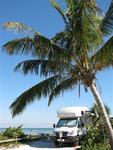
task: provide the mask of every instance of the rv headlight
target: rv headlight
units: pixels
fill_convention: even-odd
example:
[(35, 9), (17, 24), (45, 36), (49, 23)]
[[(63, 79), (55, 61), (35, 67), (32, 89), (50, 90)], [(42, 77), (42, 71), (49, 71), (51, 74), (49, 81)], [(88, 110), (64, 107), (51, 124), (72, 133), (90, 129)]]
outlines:
[(70, 131), (72, 132), (68, 132), (68, 135), (71, 136), (75, 133), (75, 130)]

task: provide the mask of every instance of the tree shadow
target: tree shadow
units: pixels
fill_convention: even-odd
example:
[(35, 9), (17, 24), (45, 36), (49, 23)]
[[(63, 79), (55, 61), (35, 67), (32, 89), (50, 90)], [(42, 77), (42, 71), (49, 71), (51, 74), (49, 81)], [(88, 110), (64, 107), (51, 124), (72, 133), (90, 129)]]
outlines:
[(30, 146), (31, 147), (38, 148), (42, 148), (40, 149), (46, 148), (51, 149), (58, 148), (62, 149), (63, 148), (65, 150), (65, 149), (67, 150), (70, 149), (68, 150), (73, 150), (75, 149), (71, 146), (73, 145), (67, 144), (63, 144), (59, 146), (61, 147), (55, 147), (54, 143), (52, 142), (54, 141), (42, 140), (34, 140), (36, 141), (27, 142), (26, 144)]

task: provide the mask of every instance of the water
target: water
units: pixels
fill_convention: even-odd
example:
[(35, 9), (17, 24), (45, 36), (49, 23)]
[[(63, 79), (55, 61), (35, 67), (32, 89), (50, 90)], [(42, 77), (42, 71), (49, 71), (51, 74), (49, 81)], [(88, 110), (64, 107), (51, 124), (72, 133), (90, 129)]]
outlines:
[[(53, 129), (51, 128), (23, 128), (24, 133), (27, 134), (32, 134), (32, 135), (41, 133), (52, 134), (53, 133)], [(2, 132), (7, 128), (0, 128), (0, 132)]]
[(24, 133), (27, 134), (34, 134), (41, 133), (52, 134), (53, 133), (53, 129), (51, 128), (23, 128)]

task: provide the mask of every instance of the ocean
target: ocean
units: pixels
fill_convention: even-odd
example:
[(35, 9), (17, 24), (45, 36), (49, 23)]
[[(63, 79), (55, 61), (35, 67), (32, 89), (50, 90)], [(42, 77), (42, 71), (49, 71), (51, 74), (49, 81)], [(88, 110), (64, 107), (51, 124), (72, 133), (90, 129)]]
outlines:
[[(53, 132), (53, 128), (22, 128), (25, 134), (32, 134), (33, 135), (41, 133), (52, 134)], [(7, 128), (0, 128), (0, 132), (2, 132)]]

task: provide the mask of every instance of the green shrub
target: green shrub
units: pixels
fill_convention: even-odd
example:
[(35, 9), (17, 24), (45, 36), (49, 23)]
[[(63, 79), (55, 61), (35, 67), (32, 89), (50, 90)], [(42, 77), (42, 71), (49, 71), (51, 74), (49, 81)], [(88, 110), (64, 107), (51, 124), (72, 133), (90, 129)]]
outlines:
[[(91, 124), (88, 126), (87, 127), (88, 131), (86, 135), (82, 136), (80, 139), (80, 145), (82, 146), (82, 150), (110, 150), (109, 140), (108, 135), (106, 131), (105, 126), (100, 113), (98, 110), (97, 106), (95, 105), (91, 108), (92, 112), (92, 113), (96, 114), (94, 116), (90, 116), (91, 118), (90, 117), (92, 124), (91, 126)], [(108, 106), (105, 105), (106, 110), (108, 114), (109, 115), (110, 115), (110, 111)], [(111, 124), (113, 128), (113, 118), (110, 118)], [(98, 116), (97, 118), (96, 111), (98, 115)]]
[(82, 150), (110, 150), (110, 148), (105, 146), (107, 145), (106, 144), (102, 145), (104, 144), (94, 144), (93, 146), (89, 145), (91, 146), (87, 145), (88, 146), (82, 146)]
[(3, 136), (7, 136), (9, 138), (19, 138), (24, 136), (24, 132), (22, 130), (22, 126), (20, 126), (16, 128), (15, 127), (13, 128), (10, 127), (6, 129), (3, 133)]
[(8, 137), (2, 135), (4, 134), (0, 133), (0, 141), (5, 140), (9, 139), (8, 138)]
[(96, 150), (94, 149), (98, 150), (96, 149), (101, 150), (109, 150), (109, 145), (108, 136), (106, 132), (105, 128), (101, 123), (100, 125), (96, 125), (95, 127), (92, 125), (88, 126), (88, 131), (86, 135), (82, 136), (80, 140), (80, 144), (82, 145), (82, 150), (87, 150), (85, 149), (90, 150)]

